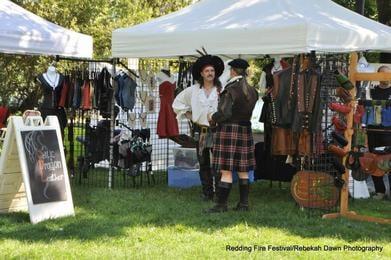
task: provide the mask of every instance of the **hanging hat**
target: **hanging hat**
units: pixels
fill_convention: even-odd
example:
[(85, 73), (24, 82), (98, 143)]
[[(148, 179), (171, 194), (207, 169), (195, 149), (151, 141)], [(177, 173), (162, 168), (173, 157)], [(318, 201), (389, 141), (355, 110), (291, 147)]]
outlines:
[(234, 68), (246, 69), (250, 66), (249, 65), (247, 61), (243, 59), (238, 58), (236, 59), (235, 59), (228, 63), (228, 65), (229, 65)]
[(208, 55), (204, 55), (197, 59), (192, 68), (192, 74), (194, 79), (197, 80), (201, 77), (201, 73), (204, 68), (209, 65), (209, 66), (213, 66), (215, 70), (215, 77), (217, 77), (217, 78), (221, 76), (224, 70), (224, 63), (221, 58), (217, 56), (206, 54)]

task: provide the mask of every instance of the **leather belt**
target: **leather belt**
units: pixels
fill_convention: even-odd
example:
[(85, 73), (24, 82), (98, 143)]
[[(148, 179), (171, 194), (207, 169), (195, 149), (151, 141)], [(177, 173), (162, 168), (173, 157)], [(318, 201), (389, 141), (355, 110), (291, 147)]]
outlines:
[(201, 125), (194, 123), (194, 129), (195, 131), (199, 131), (201, 133), (206, 133), (210, 132), (210, 127), (208, 126)]

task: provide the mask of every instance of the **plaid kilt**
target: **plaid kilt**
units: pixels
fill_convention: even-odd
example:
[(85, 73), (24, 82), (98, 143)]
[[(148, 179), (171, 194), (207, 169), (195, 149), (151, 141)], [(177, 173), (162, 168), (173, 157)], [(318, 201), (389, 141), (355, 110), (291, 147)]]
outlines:
[(251, 126), (240, 126), (239, 124), (224, 124), (219, 127), (214, 135), (213, 154), (213, 166), (217, 171), (222, 170), (243, 172), (247, 172), (254, 169), (255, 162), (254, 157), (254, 146)]

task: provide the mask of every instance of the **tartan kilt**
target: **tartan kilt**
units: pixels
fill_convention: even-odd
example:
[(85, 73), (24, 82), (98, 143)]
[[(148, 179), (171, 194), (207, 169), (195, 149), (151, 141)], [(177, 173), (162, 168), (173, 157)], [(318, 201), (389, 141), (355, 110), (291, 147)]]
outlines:
[(255, 164), (254, 155), (254, 145), (251, 126), (243, 126), (236, 124), (224, 124), (219, 126), (214, 135), (213, 154), (213, 167), (218, 171), (222, 170), (243, 172), (247, 172), (254, 169)]

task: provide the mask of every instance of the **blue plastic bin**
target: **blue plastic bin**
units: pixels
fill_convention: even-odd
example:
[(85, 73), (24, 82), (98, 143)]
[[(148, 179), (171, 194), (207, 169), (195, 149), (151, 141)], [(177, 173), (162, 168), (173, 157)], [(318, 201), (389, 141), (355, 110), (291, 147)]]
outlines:
[(199, 174), (199, 170), (197, 169), (188, 169), (180, 168), (173, 166), (169, 166), (168, 169), (168, 186), (170, 187), (183, 188), (189, 188), (195, 186), (200, 186), (201, 184)]

